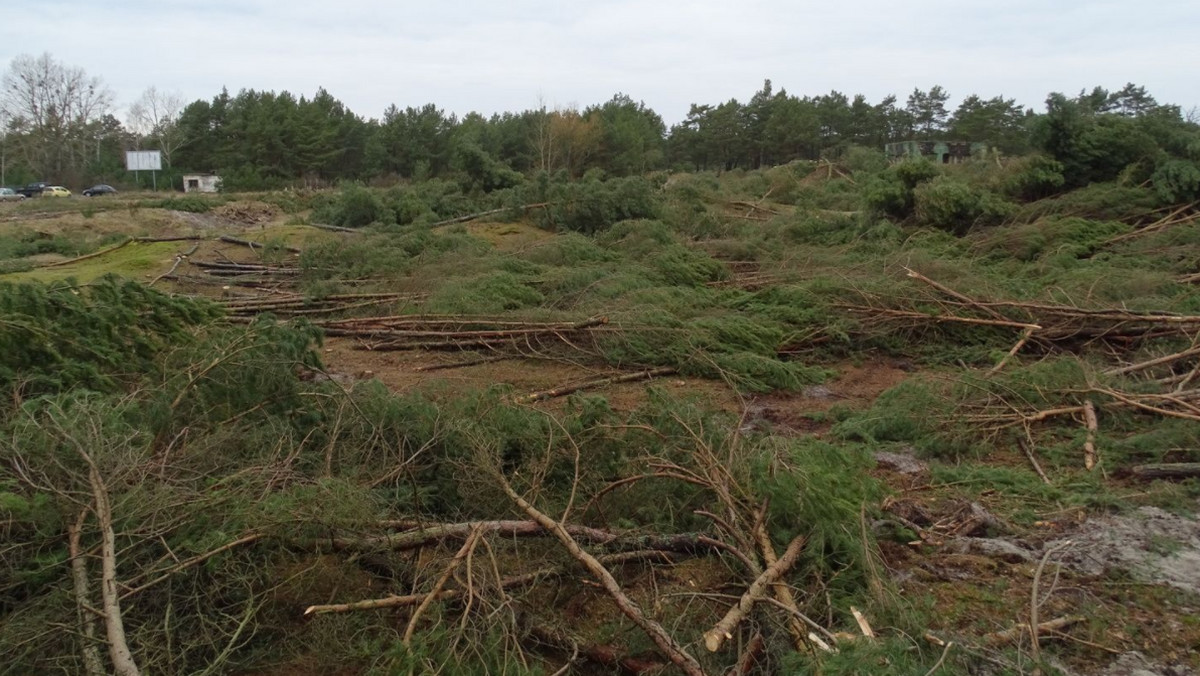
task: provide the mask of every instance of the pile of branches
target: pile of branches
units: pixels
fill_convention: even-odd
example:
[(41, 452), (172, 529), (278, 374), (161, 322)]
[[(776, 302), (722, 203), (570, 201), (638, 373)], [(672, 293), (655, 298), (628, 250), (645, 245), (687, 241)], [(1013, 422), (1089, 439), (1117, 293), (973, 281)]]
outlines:
[(1135, 230), (1112, 238), (1103, 243), (1105, 247), (1125, 242), (1174, 227), (1193, 223), (1200, 219), (1200, 204), (1195, 202), (1174, 208), (1164, 215), (1151, 222), (1138, 222), (1134, 223)]
[[(462, 614), (461, 627), (471, 613), (491, 615), (489, 608), (502, 608), (526, 618), (514, 628), (521, 641), (543, 652), (548, 650), (563, 656), (568, 665), (586, 661), (641, 674), (673, 664), (685, 674), (748, 673), (767, 657), (768, 649), (835, 652), (839, 640), (853, 640), (854, 636), (835, 634), (803, 612), (787, 580), (795, 577), (810, 537), (803, 531), (784, 544), (773, 541), (766, 525), (772, 521), (770, 502), (749, 492), (730, 464), (738, 452), (736, 433), (730, 450), (713, 447), (696, 431), (694, 452), (685, 464), (658, 457), (649, 462), (645, 473), (619, 479), (599, 488), (583, 503), (578, 477), (566, 508), (551, 511), (535, 504), (541, 491), (499, 471), (500, 462), (476, 465), (482, 477), (493, 483), (526, 518), (446, 523), (412, 520), (378, 522), (354, 533), (331, 532), (322, 537), (289, 542), (292, 547), (355, 558), (390, 557), (401, 551), (422, 551), (433, 556), (432, 574), (416, 585), (381, 597), (315, 602), (304, 609), (306, 616), (390, 609), (405, 612), (404, 644), (428, 621), (423, 620), (433, 604), (444, 604)], [(694, 513), (713, 524), (707, 531), (678, 533), (622, 532), (580, 524), (614, 494), (645, 480), (678, 481), (696, 488), (712, 499)], [(707, 630), (695, 636), (654, 619), (664, 615), (656, 592), (652, 608), (637, 602), (630, 593), (631, 573), (644, 572), (647, 567), (672, 567), (689, 557), (720, 557), (734, 579), (732, 595), (698, 590), (692, 595), (713, 604), (701, 617)], [(567, 630), (544, 623), (545, 608), (537, 608), (537, 588), (558, 588), (582, 574), (611, 599), (618, 610), (657, 647), (657, 652), (629, 655), (608, 644), (591, 644)], [(529, 553), (513, 555), (505, 550), (518, 540), (538, 537), (556, 541), (572, 561), (564, 566), (561, 556), (547, 556), (545, 564), (531, 561)], [(873, 636), (865, 617), (851, 608), (865, 636)], [(438, 549), (453, 556), (435, 556)]]
[(1190, 338), (1200, 329), (1200, 316), (1148, 311), (1141, 312), (1122, 308), (1084, 308), (1059, 304), (981, 300), (971, 298), (912, 270), (907, 270), (907, 275), (931, 289), (931, 293), (900, 299), (864, 295), (865, 304), (845, 304), (839, 305), (875, 326), (905, 326), (913, 328), (952, 324), (1010, 329), (1020, 333), (1006, 361), (1027, 346), (1037, 346), (1044, 352), (1078, 352), (1083, 348), (1099, 346), (1118, 361), (1155, 339)]
[(264, 277), (294, 277), (301, 275), (302, 269), (298, 267), (290, 267), (261, 264), (250, 264), (231, 262), (208, 261), (188, 260), (189, 264), (202, 269), (205, 274), (216, 277), (243, 277), (247, 276)]
[[(1163, 418), (1200, 422), (1200, 316), (1113, 308), (1084, 308), (1058, 304), (979, 300), (967, 296), (909, 269), (907, 274), (931, 291), (903, 308), (874, 297), (872, 304), (842, 306), (876, 326), (913, 328), (953, 325), (1010, 330), (1017, 334), (1010, 350), (970, 388), (974, 394), (966, 397), (945, 420), (949, 424), (970, 426), (974, 433), (991, 438), (1004, 431), (1016, 430), (1018, 443), (1043, 480), (1050, 483), (1033, 454), (1035, 426), (1073, 419), (1087, 431), (1083, 451), (1084, 464), (1089, 471), (1098, 465), (1097, 435), (1101, 413), (1133, 412)], [(1088, 357), (1079, 363), (1079, 377), (1056, 386), (1037, 388), (1036, 397), (1021, 396), (1012, 387), (992, 380), (1021, 350), (1036, 351), (1044, 356)], [(1150, 477), (1165, 476), (1157, 467), (1134, 468), (1134, 473)], [(1193, 476), (1200, 473), (1199, 465), (1182, 474), (1176, 472), (1170, 476)]]
[(337, 294), (320, 297), (311, 297), (296, 293), (277, 293), (272, 294), (224, 300), (221, 304), (231, 319), (245, 321), (252, 317), (260, 314), (269, 313), (281, 316), (299, 317), (334, 314), (383, 305), (420, 303), (427, 295), (422, 293), (371, 293)]
[(497, 349), (506, 347), (535, 349), (553, 343), (576, 347), (574, 342), (608, 323), (607, 317), (593, 317), (574, 322), (532, 322), (514, 321), (498, 318), (463, 315), (394, 315), (377, 317), (363, 317), (324, 321), (317, 323), (327, 335), (360, 338), (359, 349), (379, 351)]

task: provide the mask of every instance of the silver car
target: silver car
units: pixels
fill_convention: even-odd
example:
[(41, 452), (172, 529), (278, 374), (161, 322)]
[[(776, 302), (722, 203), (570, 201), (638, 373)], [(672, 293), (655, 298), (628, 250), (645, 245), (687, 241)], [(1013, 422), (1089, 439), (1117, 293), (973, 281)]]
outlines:
[(25, 199), (25, 196), (9, 188), (0, 188), (0, 201), (17, 201)]

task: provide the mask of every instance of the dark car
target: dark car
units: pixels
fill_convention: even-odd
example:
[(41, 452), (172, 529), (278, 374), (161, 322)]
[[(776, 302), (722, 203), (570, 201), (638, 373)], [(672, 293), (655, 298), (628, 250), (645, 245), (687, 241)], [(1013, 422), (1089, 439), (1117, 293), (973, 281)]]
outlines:
[(51, 184), (44, 182), (34, 182), (36, 183), (31, 183), (22, 188), (18, 189), (16, 192), (23, 195), (28, 198), (36, 197), (41, 195), (45, 189), (51, 186)]
[(98, 184), (82, 191), (82, 195), (89, 197), (99, 196), (109, 194), (116, 194), (117, 190), (110, 186), (105, 184)]

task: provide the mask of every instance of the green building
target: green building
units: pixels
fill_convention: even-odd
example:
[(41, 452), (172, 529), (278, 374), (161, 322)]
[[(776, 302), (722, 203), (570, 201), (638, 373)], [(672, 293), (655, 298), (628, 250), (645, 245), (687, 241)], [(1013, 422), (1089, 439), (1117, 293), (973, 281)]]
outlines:
[(957, 141), (921, 141), (912, 140), (886, 144), (885, 151), (890, 160), (894, 160), (923, 157), (933, 162), (941, 164), (955, 164), (964, 162), (975, 156), (984, 155), (987, 151), (986, 144), (977, 142)]

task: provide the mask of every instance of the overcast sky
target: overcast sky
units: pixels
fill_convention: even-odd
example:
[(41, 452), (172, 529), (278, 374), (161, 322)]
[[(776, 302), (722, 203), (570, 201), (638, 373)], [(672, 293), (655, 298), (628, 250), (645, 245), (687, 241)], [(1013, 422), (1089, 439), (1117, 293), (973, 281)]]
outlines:
[(402, 107), (432, 102), (452, 113), (515, 111), (536, 107), (540, 97), (549, 107), (601, 103), (620, 91), (645, 102), (672, 124), (685, 117), (690, 103), (718, 103), (734, 97), (745, 102), (767, 79), (794, 94), (863, 93), (873, 102), (892, 92), (903, 101), (914, 87), (944, 86), (955, 104), (968, 94), (1003, 95), (1040, 110), (1048, 91), (1075, 92), (1098, 85), (1117, 90), (1128, 81), (1143, 85), (1161, 102), (1200, 106), (1200, 0), (792, 0), (588, 0), (444, 0), (440, 2), (271, 0), (40, 0), (8, 8), (0, 24), (0, 61), (6, 71), (14, 55), (50, 53), (60, 61), (99, 76), (113, 89), (122, 110), (148, 86), (180, 91), (189, 100), (213, 97), (222, 87), (282, 90), (311, 95), (321, 85), (363, 117), (378, 117), (390, 102)]

